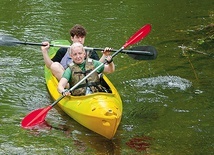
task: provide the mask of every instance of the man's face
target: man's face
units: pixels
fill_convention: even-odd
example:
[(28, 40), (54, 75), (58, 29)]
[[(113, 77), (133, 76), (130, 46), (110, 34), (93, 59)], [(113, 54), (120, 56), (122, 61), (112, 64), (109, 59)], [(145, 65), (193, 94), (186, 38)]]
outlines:
[(74, 37), (71, 37), (71, 41), (72, 39), (73, 43), (78, 42), (82, 44), (83, 46), (85, 39), (85, 35), (84, 37), (80, 37), (75, 35)]
[(79, 64), (83, 63), (84, 60), (86, 55), (85, 51), (80, 47), (76, 47), (74, 48), (73, 49), (71, 55), (72, 60), (77, 64)]

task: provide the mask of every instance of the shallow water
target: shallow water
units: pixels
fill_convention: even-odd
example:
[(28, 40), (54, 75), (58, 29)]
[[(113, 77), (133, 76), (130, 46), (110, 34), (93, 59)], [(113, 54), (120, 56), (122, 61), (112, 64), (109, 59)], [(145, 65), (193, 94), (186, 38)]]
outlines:
[(147, 1), (142, 0), (128, 1), (78, 1), (59, 1), (10, 0), (12, 1), (2, 0), (0, 14), (0, 36), (8, 34), (22, 41), (39, 42), (46, 40), (69, 39), (68, 31), (76, 23), (84, 25), (88, 32), (85, 44), (92, 47), (104, 47), (108, 46), (119, 49), (130, 36), (142, 26), (148, 23), (152, 23), (152, 32), (137, 45), (152, 45), (158, 50), (158, 56), (156, 60), (148, 61), (137, 61), (124, 54), (120, 54), (115, 57), (116, 71), (108, 76), (119, 92), (123, 101), (123, 115), (121, 123), (115, 136), (112, 140), (108, 140), (88, 130), (70, 118), (56, 106), (49, 112), (46, 120), (53, 128), (46, 127), (35, 130), (25, 130), (20, 127), (20, 121), (32, 110), (44, 107), (53, 102), (47, 90), (44, 77), (44, 65), (40, 48), (36, 46), (0, 46), (0, 133), (0, 154), (110, 154), (214, 154), (213, 145), (214, 134), (213, 121), (213, 107), (214, 103), (213, 90), (214, 86), (213, 79), (213, 39), (208, 32), (213, 32), (213, 27), (207, 32), (205, 27), (213, 23), (213, 2), (209, 0), (201, 1), (160, 1), (155, 0)]

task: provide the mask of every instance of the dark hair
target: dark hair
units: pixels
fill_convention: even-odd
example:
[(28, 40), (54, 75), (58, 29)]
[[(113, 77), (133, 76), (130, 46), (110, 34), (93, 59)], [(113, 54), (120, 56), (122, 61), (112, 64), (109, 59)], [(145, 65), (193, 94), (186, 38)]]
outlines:
[(76, 34), (77, 37), (85, 37), (87, 33), (85, 28), (82, 26), (78, 24), (77, 24), (73, 26), (70, 31), (70, 34), (73, 38)]

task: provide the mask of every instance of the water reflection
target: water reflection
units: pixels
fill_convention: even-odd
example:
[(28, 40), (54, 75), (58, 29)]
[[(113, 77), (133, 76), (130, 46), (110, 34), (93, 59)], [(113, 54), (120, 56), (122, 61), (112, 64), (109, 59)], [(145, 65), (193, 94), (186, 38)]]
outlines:
[(149, 148), (153, 139), (153, 138), (146, 136), (136, 136), (134, 137), (127, 142), (126, 143), (129, 147), (139, 152), (146, 151), (146, 152), (149, 151)]
[[(33, 136), (39, 137), (50, 134), (57, 131), (63, 133), (63, 136), (67, 138), (66, 139), (70, 141), (72, 145), (68, 146), (70, 145), (65, 146), (64, 151), (65, 154), (69, 154), (74, 150), (80, 153), (88, 152), (88, 150), (96, 150), (97, 154), (120, 154), (120, 147), (117, 145), (121, 143), (116, 139), (110, 140), (103, 137), (83, 127), (69, 117), (63, 113), (62, 114), (62, 118), (70, 119), (70, 121), (63, 122), (59, 121), (56, 122), (51, 125), (50, 126), (50, 122), (45, 121), (32, 128), (27, 133)], [(51, 117), (50, 114), (48, 120), (50, 121)], [(75, 148), (71, 147), (74, 146)], [(53, 122), (53, 117), (52, 120)]]

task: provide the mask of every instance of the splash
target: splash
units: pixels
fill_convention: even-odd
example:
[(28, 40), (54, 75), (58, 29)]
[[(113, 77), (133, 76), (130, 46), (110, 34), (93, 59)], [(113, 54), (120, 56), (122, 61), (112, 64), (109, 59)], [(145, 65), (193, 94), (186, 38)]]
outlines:
[(160, 86), (165, 89), (167, 88), (171, 89), (173, 88), (177, 88), (181, 90), (185, 90), (193, 85), (192, 84), (190, 81), (189, 81), (180, 77), (176, 76), (159, 76), (157, 77), (145, 78), (134, 80), (127, 81), (125, 82), (135, 86), (140, 87), (145, 86), (149, 86), (153, 87)]

